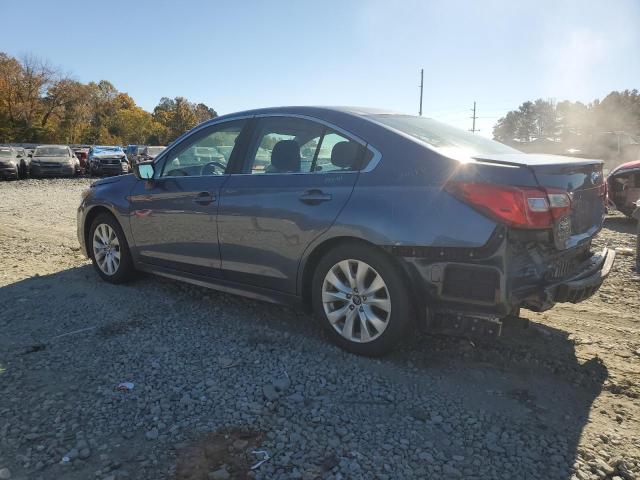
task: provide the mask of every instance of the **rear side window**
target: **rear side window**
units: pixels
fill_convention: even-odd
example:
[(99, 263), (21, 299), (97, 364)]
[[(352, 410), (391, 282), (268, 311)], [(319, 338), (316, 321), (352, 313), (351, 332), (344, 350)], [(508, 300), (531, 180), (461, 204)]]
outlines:
[(258, 174), (289, 173), (316, 173), (357, 170), (364, 155), (364, 146), (321, 124), (309, 120), (291, 117), (269, 117), (259, 120), (249, 152), (245, 173)]

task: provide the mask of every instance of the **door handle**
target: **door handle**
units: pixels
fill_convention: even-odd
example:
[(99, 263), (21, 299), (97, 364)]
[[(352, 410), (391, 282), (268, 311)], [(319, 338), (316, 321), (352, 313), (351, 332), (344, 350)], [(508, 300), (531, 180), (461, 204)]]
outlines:
[(208, 205), (216, 201), (215, 196), (208, 192), (201, 192), (196, 195), (196, 196), (193, 201), (195, 203), (201, 205)]
[(299, 198), (300, 201), (306, 204), (312, 205), (316, 205), (320, 203), (332, 200), (332, 195), (325, 193), (318, 189), (311, 189), (303, 193)]

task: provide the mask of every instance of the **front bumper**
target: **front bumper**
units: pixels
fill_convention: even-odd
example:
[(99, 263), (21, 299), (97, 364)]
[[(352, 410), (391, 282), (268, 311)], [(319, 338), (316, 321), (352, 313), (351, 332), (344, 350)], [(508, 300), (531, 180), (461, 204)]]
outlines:
[(66, 164), (48, 165), (40, 165), (31, 163), (31, 175), (36, 177), (53, 176), (73, 176), (75, 173), (75, 166)]
[(85, 241), (85, 224), (84, 226), (85, 218), (85, 207), (83, 201), (77, 210), (77, 236), (81, 251), (82, 254), (86, 257), (88, 257), (88, 253), (87, 248)]
[(119, 175), (129, 173), (129, 170), (123, 170), (122, 165), (97, 165), (92, 171), (97, 175)]
[(2, 165), (4, 166), (0, 166), (0, 176), (4, 178), (17, 178), (18, 174), (15, 166), (6, 166)]

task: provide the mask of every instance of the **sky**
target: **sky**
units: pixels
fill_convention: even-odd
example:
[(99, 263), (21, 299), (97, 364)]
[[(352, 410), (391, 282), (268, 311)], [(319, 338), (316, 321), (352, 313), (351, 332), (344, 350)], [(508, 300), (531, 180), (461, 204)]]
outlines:
[(137, 104), (151, 111), (161, 98), (180, 96), (209, 105), (220, 114), (261, 107), (287, 105), (347, 105), (373, 107), (418, 114), (420, 69), (424, 69), (423, 114), (468, 130), (472, 127), (471, 108), (476, 100), (479, 134), (489, 136), (498, 118), (525, 101), (539, 98), (589, 102), (614, 90), (640, 88), (640, 0), (547, 0), (525, 1), (501, 0), (394, 0), (290, 0), (182, 1), (0, 0), (0, 50), (17, 57), (29, 54), (44, 58), (82, 82), (106, 80), (133, 97)]

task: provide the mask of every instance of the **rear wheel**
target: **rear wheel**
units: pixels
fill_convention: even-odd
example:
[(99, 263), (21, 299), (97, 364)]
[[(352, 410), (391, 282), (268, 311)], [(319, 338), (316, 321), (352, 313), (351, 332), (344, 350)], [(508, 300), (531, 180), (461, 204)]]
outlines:
[(92, 224), (87, 246), (89, 250), (94, 267), (100, 276), (105, 280), (111, 283), (123, 283), (130, 280), (134, 277), (135, 271), (126, 239), (122, 230), (118, 222), (112, 215), (106, 214), (99, 214)]
[(399, 267), (389, 257), (373, 248), (354, 244), (341, 246), (331, 251), (322, 258), (315, 271), (312, 288), (313, 305), (314, 311), (328, 331), (333, 341), (346, 350), (358, 354), (372, 356), (382, 355), (393, 349), (402, 338), (411, 322), (412, 306), (405, 280)]

